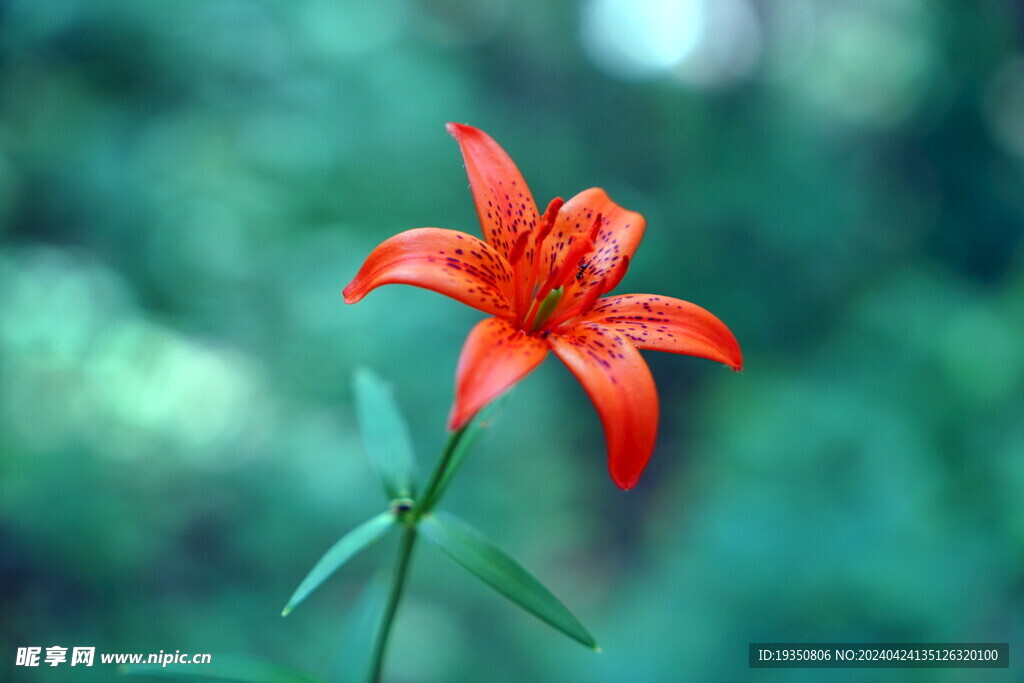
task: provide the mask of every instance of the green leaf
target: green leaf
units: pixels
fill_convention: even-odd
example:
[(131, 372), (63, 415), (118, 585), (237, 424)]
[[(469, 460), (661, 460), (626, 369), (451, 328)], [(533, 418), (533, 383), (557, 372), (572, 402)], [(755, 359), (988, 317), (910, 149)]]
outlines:
[(128, 664), (119, 666), (119, 672), (128, 675), (192, 679), (199, 678), (235, 681), (246, 683), (324, 683), (322, 679), (302, 670), (276, 663), (247, 657), (213, 655), (209, 664)]
[(374, 517), (349, 532), (338, 541), (324, 554), (297, 588), (282, 612), (282, 616), (286, 616), (311, 593), (316, 589), (330, 576), (357, 553), (382, 537), (394, 526), (397, 517), (389, 510)]
[(331, 669), (329, 678), (333, 681), (368, 681), (371, 664), (370, 659), (379, 630), (388, 595), (390, 574), (387, 570), (381, 570), (369, 581), (359, 597), (348, 612), (339, 642), (332, 657)]
[(388, 385), (375, 373), (364, 367), (355, 372), (354, 387), (357, 413), (365, 447), (390, 499), (412, 498), (415, 493), (416, 466), (412, 447), (404, 419)]
[(598, 649), (595, 639), (561, 602), (534, 577), (513, 559), (474, 529), (454, 516), (442, 513), (423, 516), (418, 526), (422, 535), (431, 541), (457, 562), (512, 601), (563, 633), (592, 649)]
[(420, 508), (425, 513), (431, 511), (437, 504), (461, 463), (485, 429), (492, 424), (500, 406), (507, 393), (483, 408), (463, 430), (454, 436), (457, 440), (453, 447), (453, 451), (437, 483), (428, 499), (423, 500)]

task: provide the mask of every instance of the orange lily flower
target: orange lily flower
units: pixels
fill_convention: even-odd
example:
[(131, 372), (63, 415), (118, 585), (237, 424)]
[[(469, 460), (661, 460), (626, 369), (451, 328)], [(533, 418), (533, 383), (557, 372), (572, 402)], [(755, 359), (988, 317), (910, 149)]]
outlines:
[(407, 230), (376, 246), (343, 293), (346, 303), (356, 303), (374, 288), (386, 284), (410, 284), (442, 293), (492, 316), (480, 322), (470, 331), (457, 365), (455, 397), (448, 428), (460, 429), (483, 407), (537, 367), (551, 349), (580, 382), (596, 408), (605, 430), (611, 479), (624, 490), (636, 484), (654, 449), (658, 422), (658, 397), (653, 379), (639, 348), (703, 357), (726, 364), (737, 371), (742, 367), (741, 351), (733, 334), (716, 316), (692, 303), (663, 296), (632, 294), (603, 297), (620, 283), (645, 230), (645, 218), (614, 203), (601, 188), (587, 189), (566, 202), (556, 197), (541, 215), (518, 169), (502, 148), (483, 131), (453, 122), (446, 127), (461, 147), (484, 239), (458, 231), (431, 227)]

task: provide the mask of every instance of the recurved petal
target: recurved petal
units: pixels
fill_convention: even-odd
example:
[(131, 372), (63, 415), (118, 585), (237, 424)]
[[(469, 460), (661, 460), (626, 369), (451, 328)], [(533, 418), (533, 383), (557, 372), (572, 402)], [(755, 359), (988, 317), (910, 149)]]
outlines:
[(471, 331), (465, 343), (457, 365), (455, 400), (449, 419), (449, 428), (454, 430), (462, 427), (483, 407), (503, 393), (539, 365), (546, 356), (549, 347), (543, 340), (515, 328), (508, 322), (499, 318), (489, 318), (478, 323)]
[(736, 338), (724, 323), (708, 311), (692, 303), (670, 297), (640, 294), (627, 294), (602, 299), (580, 320), (617, 331), (626, 337), (638, 348), (692, 355), (724, 363), (735, 370), (742, 368), (742, 354)]
[(626, 210), (609, 198), (604, 189), (590, 188), (579, 193), (563, 204), (557, 215), (553, 229), (545, 241), (539, 266), (539, 270), (542, 277), (558, 269), (574, 241), (592, 226), (597, 217), (601, 216), (601, 226), (594, 240), (595, 248), (589, 261), (585, 279), (597, 282), (605, 275), (613, 272), (621, 256), (632, 257), (644, 233), (646, 222), (641, 214)]
[(545, 241), (541, 261), (538, 269), (542, 278), (561, 267), (573, 243), (601, 216), (601, 226), (594, 240), (594, 250), (585, 259), (586, 266), (580, 269), (578, 264), (570, 264), (576, 275), (567, 288), (562, 307), (567, 309), (578, 299), (585, 297), (588, 291), (602, 282), (622, 278), (618, 269), (623, 258), (631, 259), (644, 234), (646, 222), (641, 214), (626, 210), (610, 199), (602, 188), (591, 188), (579, 193), (562, 206), (551, 233)]
[(652, 453), (656, 438), (659, 408), (655, 384), (648, 367), (637, 349), (616, 331), (582, 323), (565, 334), (551, 334), (546, 338), (552, 349), (580, 382), (596, 408), (603, 426), (607, 444), (609, 473), (615, 484), (626, 491), (635, 486)]
[(489, 314), (500, 315), (510, 313), (511, 271), (505, 259), (487, 244), (476, 237), (456, 231), (437, 228), (419, 228), (400, 233), (384, 241), (371, 252), (355, 277), (342, 291), (347, 304), (356, 303), (374, 288), (386, 284), (409, 284), (439, 292)]
[(515, 164), (507, 154), (492, 138), (482, 131), (473, 127), (449, 122), (447, 129), (460, 145), (480, 223), (485, 239), (503, 256), (507, 258), (520, 232), (534, 229), (538, 220), (538, 213), (532, 194)]

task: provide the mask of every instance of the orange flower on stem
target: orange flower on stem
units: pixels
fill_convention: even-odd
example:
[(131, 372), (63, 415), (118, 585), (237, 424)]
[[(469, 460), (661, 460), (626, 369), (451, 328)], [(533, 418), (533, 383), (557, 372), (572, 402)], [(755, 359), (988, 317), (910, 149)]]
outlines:
[(469, 334), (457, 365), (455, 399), (449, 419), (449, 429), (461, 429), (479, 410), (539, 366), (550, 349), (566, 364), (594, 403), (604, 428), (611, 479), (624, 490), (636, 484), (654, 449), (658, 422), (658, 399), (653, 378), (638, 349), (649, 349), (702, 357), (741, 369), (741, 351), (733, 334), (717, 317), (693, 303), (663, 296), (632, 294), (605, 297), (621, 280), (646, 229), (642, 215), (621, 208), (599, 187), (585, 190), (566, 202), (556, 197), (540, 215), (529, 189), (514, 163), (497, 143), (477, 128), (451, 123), (447, 127), (461, 148), (485, 240), (458, 231), (438, 228), (418, 228), (398, 234), (375, 247), (343, 294), (347, 303), (356, 303), (374, 288), (386, 284), (408, 284), (434, 290), (494, 316), (479, 322)]

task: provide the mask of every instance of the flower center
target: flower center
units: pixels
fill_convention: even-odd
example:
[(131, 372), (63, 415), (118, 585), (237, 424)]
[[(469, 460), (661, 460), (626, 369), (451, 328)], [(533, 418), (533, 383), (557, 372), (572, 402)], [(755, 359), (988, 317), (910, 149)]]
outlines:
[[(546, 325), (553, 327), (586, 310), (595, 301), (593, 296), (584, 297), (565, 310), (559, 312), (558, 308), (567, 290), (574, 291), (583, 284), (591, 265), (589, 259), (595, 248), (595, 242), (602, 223), (602, 217), (599, 212), (590, 226), (569, 236), (565, 243), (564, 255), (540, 281), (542, 274), (534, 270), (529, 277), (518, 279), (517, 300), (524, 304), (518, 309), (526, 312), (519, 325), (533, 333), (539, 332)], [(538, 259), (542, 258), (544, 242), (554, 225), (562, 201), (556, 198), (549, 206), (541, 222), (541, 226), (534, 239), (533, 249), (529, 252), (531, 265), (536, 267)], [(512, 266), (516, 265), (524, 255), (525, 248), (517, 241), (512, 250)], [(526, 234), (520, 240), (525, 244)]]

